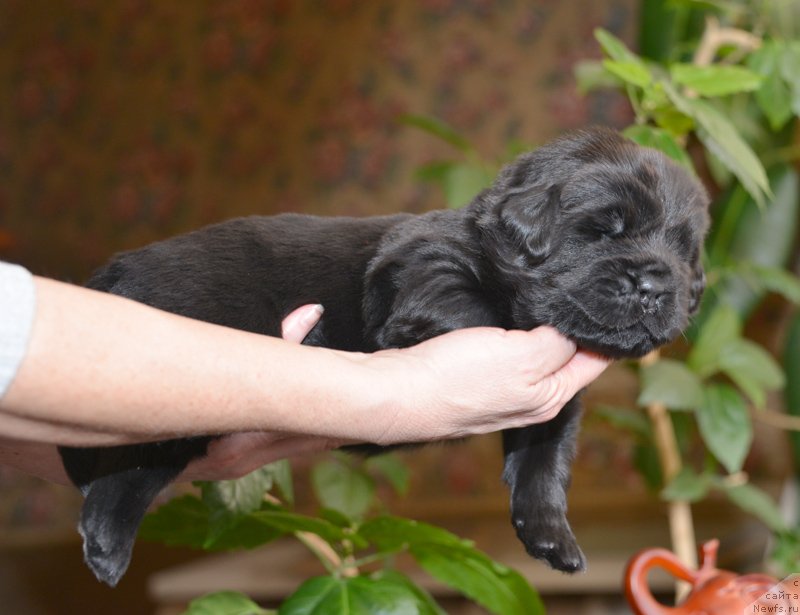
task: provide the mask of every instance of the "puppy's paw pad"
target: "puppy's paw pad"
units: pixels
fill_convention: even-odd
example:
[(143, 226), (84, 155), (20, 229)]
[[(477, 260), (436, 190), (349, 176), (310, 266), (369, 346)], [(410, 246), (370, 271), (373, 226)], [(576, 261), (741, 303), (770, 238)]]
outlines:
[(547, 563), (554, 569), (569, 573), (585, 571), (586, 567), (586, 560), (571, 530), (564, 519), (564, 525), (550, 525), (538, 523), (529, 523), (522, 517), (514, 517), (512, 521), (518, 536), (528, 553), (533, 557)]

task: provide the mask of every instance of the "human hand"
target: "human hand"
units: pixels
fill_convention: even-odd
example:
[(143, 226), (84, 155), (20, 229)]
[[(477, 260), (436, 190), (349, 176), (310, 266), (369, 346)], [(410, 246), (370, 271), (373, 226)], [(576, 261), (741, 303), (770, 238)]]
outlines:
[[(227, 435), (211, 442), (206, 456), (193, 461), (180, 476), (178, 480), (222, 480), (238, 478), (247, 474), (266, 464), (277, 460), (336, 448), (345, 442), (336, 439), (305, 435), (274, 432), (244, 432)], [(312, 305), (305, 305), (293, 311), (282, 321), (282, 338), (290, 342), (300, 343), (321, 318), (322, 310), (320, 306)]]
[(550, 327), (541, 327), (528, 332), (486, 328), (465, 329), (452, 332), (407, 349), (379, 352), (366, 359), (377, 372), (376, 377), (387, 390), (386, 412), (376, 416), (373, 426), (376, 433), (368, 440), (381, 444), (449, 439), (503, 430), (548, 421), (580, 390), (600, 375), (610, 363), (608, 359), (577, 349), (575, 345)]

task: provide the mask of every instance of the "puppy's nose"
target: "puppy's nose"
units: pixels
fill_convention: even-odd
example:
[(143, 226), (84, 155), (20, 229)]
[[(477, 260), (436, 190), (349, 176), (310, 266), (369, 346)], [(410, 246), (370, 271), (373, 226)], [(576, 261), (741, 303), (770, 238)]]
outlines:
[(655, 266), (650, 268), (634, 269), (626, 271), (626, 280), (623, 281), (623, 286), (629, 295), (634, 295), (647, 313), (653, 313), (658, 309), (661, 299), (667, 290), (666, 279), (665, 272)]

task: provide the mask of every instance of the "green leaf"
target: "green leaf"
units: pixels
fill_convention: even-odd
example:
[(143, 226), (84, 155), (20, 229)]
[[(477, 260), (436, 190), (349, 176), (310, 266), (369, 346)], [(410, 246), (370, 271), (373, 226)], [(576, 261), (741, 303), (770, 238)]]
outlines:
[(735, 126), (721, 113), (706, 101), (687, 98), (679, 94), (672, 86), (665, 84), (665, 92), (680, 111), (694, 119), (698, 137), (706, 148), (718, 158), (737, 178), (759, 206), (763, 208), (766, 200), (772, 196), (766, 172), (761, 162), (741, 136)]
[(441, 528), (412, 520), (388, 516), (383, 516), (365, 522), (359, 530), (359, 535), (376, 546), (380, 553), (388, 553), (408, 549), (418, 562), (429, 574), (460, 591), (494, 613), (511, 614), (527, 614), (544, 613), (538, 595), (518, 573), (493, 561), (487, 556), (473, 547), (471, 543)]
[(606, 88), (615, 88), (620, 86), (620, 82), (618, 78), (608, 72), (604, 66), (602, 61), (592, 60), (583, 60), (577, 62), (574, 67), (573, 71), (579, 93), (583, 95), (596, 90)]
[(368, 520), (359, 528), (358, 535), (368, 542), (375, 545), (380, 552), (387, 553), (401, 550), (413, 545), (420, 544), (462, 545), (471, 546), (470, 542), (464, 540), (444, 529), (418, 521), (392, 516), (385, 515)]
[(761, 86), (762, 78), (759, 74), (739, 66), (700, 66), (692, 64), (677, 63), (670, 66), (670, 74), (674, 82), (687, 87), (702, 96), (712, 97), (729, 95), (734, 93), (752, 91), (756, 90)]
[(484, 189), (491, 185), (494, 176), (481, 166), (464, 162), (466, 163), (454, 163), (450, 168), (443, 181), (443, 187), (448, 207), (457, 208), (467, 204)]
[[(800, 416), (800, 313), (796, 313), (789, 325), (785, 340), (783, 359), (784, 370), (787, 376), (786, 387), (784, 391), (785, 406), (788, 413), (794, 416)], [(796, 476), (800, 476), (800, 431), (791, 431), (789, 436), (793, 452), (793, 465)]]
[(372, 457), (366, 461), (366, 466), (368, 470), (375, 472), (385, 478), (392, 486), (398, 494), (403, 495), (407, 492), (409, 483), (409, 470), (406, 464), (395, 454), (391, 453)]
[(375, 487), (373, 479), (361, 470), (337, 461), (324, 461), (314, 466), (311, 475), (313, 488), (318, 498), (324, 507), (337, 510), (352, 518), (359, 518), (363, 516), (372, 504), (375, 491)]
[(751, 484), (743, 484), (730, 487), (725, 487), (724, 491), (729, 499), (742, 509), (758, 518), (768, 526), (773, 532), (782, 532), (788, 529), (776, 504), (765, 492)]
[(431, 117), (418, 115), (405, 115), (400, 117), (400, 122), (406, 125), (415, 127), (422, 130), (427, 133), (440, 139), (462, 152), (469, 152), (474, 149), (467, 139), (461, 135), (454, 129), (439, 119)]
[(775, 544), (771, 557), (772, 562), (778, 566), (779, 574), (786, 575), (791, 574), (800, 569), (800, 528), (794, 528), (787, 532), (778, 532), (773, 537)]
[(707, 447), (717, 460), (731, 473), (740, 471), (752, 441), (752, 424), (746, 405), (739, 393), (729, 386), (722, 384), (713, 384), (706, 387), (703, 405), (699, 407), (696, 414), (700, 433)]
[(701, 328), (695, 344), (687, 359), (688, 366), (702, 377), (709, 376), (719, 370), (720, 355), (725, 345), (729, 342), (741, 336), (741, 321), (735, 310), (725, 305), (719, 305), (705, 322)]
[(680, 501), (695, 502), (701, 500), (708, 494), (711, 489), (713, 482), (709, 476), (704, 474), (699, 475), (689, 468), (683, 467), (662, 492), (662, 496), (665, 500), (672, 501)]
[[(264, 544), (282, 536), (285, 532), (258, 522), (249, 515), (240, 517), (220, 531), (212, 528), (210, 517), (211, 513), (204, 502), (194, 496), (188, 495), (170, 501), (145, 517), (139, 531), (140, 538), (173, 546), (186, 546), (194, 548), (210, 550), (223, 550), (239, 548), (251, 548)], [(208, 540), (214, 531), (213, 540)]]
[(604, 405), (601, 405), (593, 409), (593, 415), (605, 420), (614, 427), (631, 433), (641, 439), (649, 441), (651, 437), (651, 429), (649, 420), (643, 411), (612, 407)]
[(606, 55), (610, 57), (614, 61), (626, 63), (637, 63), (644, 64), (642, 60), (637, 55), (630, 51), (626, 45), (618, 38), (606, 30), (598, 27), (594, 32), (595, 38), (597, 39)]
[(470, 547), (463, 545), (417, 544), (410, 548), (410, 552), (420, 566), (438, 580), (458, 590), (491, 612), (500, 615), (533, 615), (544, 614), (544, 607), (538, 594), (523, 577), (516, 572), (492, 560), (484, 554)]
[(767, 118), (773, 131), (778, 131), (785, 125), (792, 116), (793, 98), (792, 90), (783, 77), (781, 69), (783, 57), (787, 50), (784, 44), (774, 41), (766, 41), (762, 46), (748, 57), (748, 64), (752, 70), (763, 76), (763, 82), (755, 97), (757, 103)]
[(651, 74), (642, 61), (626, 61), (604, 60), (603, 67), (609, 72), (623, 81), (641, 88), (645, 88), (650, 85), (653, 79)]
[(415, 176), (418, 180), (428, 182), (435, 182), (443, 185), (446, 177), (450, 172), (452, 168), (456, 163), (452, 161), (436, 161), (421, 166), (415, 171)]
[(686, 168), (692, 173), (695, 173), (693, 165), (689, 156), (686, 152), (670, 133), (664, 130), (650, 126), (642, 125), (632, 125), (623, 131), (624, 135), (640, 145), (658, 150), (665, 154)]
[(184, 615), (267, 615), (275, 612), (263, 609), (249, 598), (243, 594), (231, 591), (222, 591), (203, 596), (191, 601)]
[(421, 615), (446, 615), (430, 594), (421, 587), (417, 585), (406, 576), (394, 570), (384, 570), (374, 575), (376, 578), (385, 579), (404, 586), (417, 597), (417, 612)]
[(216, 542), (217, 538), (225, 532), (243, 516), (260, 508), (263, 502), (264, 494), (271, 489), (273, 482), (272, 469), (267, 467), (259, 469), (239, 479), (196, 483), (201, 488), (202, 499), (209, 511), (210, 529), (205, 546), (210, 546)]
[(759, 209), (742, 188), (738, 186), (719, 202), (714, 228), (707, 244), (709, 259), (714, 267), (736, 267), (744, 271), (744, 275), (737, 277), (729, 276), (709, 289), (708, 298), (701, 307), (697, 320), (702, 322), (708, 309), (715, 304), (725, 304), (736, 309), (743, 319), (748, 316), (764, 296), (764, 284), (771, 284), (770, 290), (793, 293), (793, 289), (787, 286), (779, 287), (781, 280), (767, 271), (762, 284), (755, 272), (760, 267), (774, 269), (783, 267), (789, 260), (800, 220), (800, 186), (797, 172), (788, 165), (780, 165), (770, 170), (769, 179), (775, 197), (764, 211)]
[[(324, 519), (278, 510), (263, 510), (250, 513), (249, 518), (275, 531), (286, 533), (301, 531), (316, 534), (329, 543), (334, 543), (352, 537), (340, 527)], [(363, 540), (358, 542), (363, 545)]]
[(781, 73), (786, 83), (791, 90), (791, 107), (792, 111), (795, 115), (800, 116), (800, 41), (793, 41), (788, 43), (785, 51), (781, 59)]
[(634, 466), (645, 482), (646, 487), (652, 491), (657, 491), (663, 486), (663, 477), (659, 455), (654, 445), (651, 441), (646, 444), (642, 442), (638, 443), (633, 447), (632, 460)]
[(372, 576), (362, 576), (338, 578), (329, 576), (312, 578), (301, 585), (296, 592), (281, 605), (278, 611), (279, 615), (439, 615), (443, 612), (420, 590), (412, 586), (409, 581), (400, 579), (398, 574), (380, 574)]
[(690, 410), (696, 408), (702, 403), (703, 397), (702, 383), (699, 377), (681, 362), (668, 359), (662, 359), (657, 362), (641, 369), (642, 389), (637, 404), (644, 406), (653, 403), (662, 403), (668, 408), (682, 410)]
[(286, 459), (273, 462), (264, 466), (272, 475), (274, 483), (278, 488), (284, 500), (290, 505), (294, 504), (294, 496), (293, 483), (291, 469), (291, 463)]
[(800, 277), (796, 276), (790, 272), (784, 269), (776, 267), (767, 267), (755, 265), (751, 267), (755, 275), (755, 283), (765, 290), (782, 295), (786, 300), (800, 306)]
[(269, 469), (261, 468), (239, 479), (197, 483), (201, 488), (203, 500), (211, 511), (218, 507), (233, 514), (245, 514), (260, 508), (265, 493), (272, 488), (273, 476)]
[(323, 507), (318, 512), (319, 517), (341, 528), (348, 528), (353, 526), (353, 521), (348, 517), (337, 510)]
[(746, 339), (730, 340), (724, 347), (720, 355), (720, 369), (734, 382), (738, 385), (757, 407), (763, 407), (766, 400), (766, 391), (782, 388), (785, 381), (783, 373), (778, 363), (762, 348), (756, 344)]

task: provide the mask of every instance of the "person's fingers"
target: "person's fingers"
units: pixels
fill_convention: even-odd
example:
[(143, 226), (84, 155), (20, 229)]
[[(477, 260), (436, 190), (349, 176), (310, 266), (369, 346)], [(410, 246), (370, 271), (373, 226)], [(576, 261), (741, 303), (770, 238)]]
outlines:
[(192, 462), (179, 477), (177, 481), (206, 480), (227, 480), (239, 478), (269, 463), (282, 459), (306, 455), (339, 447), (354, 442), (312, 436), (293, 434), (278, 434), (270, 432), (248, 432), (228, 435), (211, 443), (206, 457)]
[(527, 350), (530, 355), (530, 365), (535, 366), (530, 375), (537, 380), (555, 372), (567, 365), (574, 358), (576, 351), (576, 345), (553, 328), (548, 326), (542, 326), (530, 331), (522, 332), (526, 338)]
[(578, 350), (569, 362), (560, 370), (561, 376), (571, 383), (576, 392), (585, 387), (601, 375), (606, 368), (611, 364), (612, 360), (608, 358), (586, 351)]
[(296, 309), (287, 316), (282, 322), (282, 336), (285, 340), (296, 343), (301, 343), (311, 330), (317, 323), (320, 319), (324, 310), (322, 305), (317, 304), (313, 305), (305, 305)]

